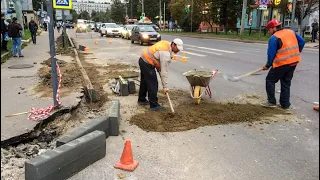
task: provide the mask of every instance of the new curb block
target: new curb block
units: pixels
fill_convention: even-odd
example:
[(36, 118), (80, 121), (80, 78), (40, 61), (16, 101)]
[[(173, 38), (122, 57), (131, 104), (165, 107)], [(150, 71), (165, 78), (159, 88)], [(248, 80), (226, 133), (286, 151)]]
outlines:
[(101, 131), (105, 133), (105, 138), (108, 138), (109, 134), (109, 119), (106, 117), (99, 117), (101, 118), (94, 119), (89, 121), (89, 122), (82, 126), (75, 129), (71, 132), (65, 135), (58, 139), (56, 143), (56, 147), (59, 147), (78, 138), (97, 130)]
[(120, 112), (120, 101), (118, 100), (113, 100), (110, 106), (109, 111), (108, 117), (109, 121), (109, 136), (118, 136), (119, 134), (119, 130)]
[(68, 178), (82, 170), (91, 164), (103, 158), (106, 154), (106, 146), (105, 133), (100, 131), (95, 131), (89, 134), (88, 134), (68, 143), (57, 148), (49, 151), (30, 160), (25, 163), (25, 180), (64, 180)]

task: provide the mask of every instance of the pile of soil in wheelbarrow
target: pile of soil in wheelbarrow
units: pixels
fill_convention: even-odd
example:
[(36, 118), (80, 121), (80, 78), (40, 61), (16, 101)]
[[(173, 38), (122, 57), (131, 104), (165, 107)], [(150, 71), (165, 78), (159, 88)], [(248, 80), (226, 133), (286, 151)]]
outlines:
[(130, 119), (130, 123), (136, 125), (142, 129), (146, 131), (163, 132), (173, 132), (184, 131), (199, 128), (197, 127), (208, 126), (226, 124), (231, 124), (238, 123), (247, 122), (251, 123), (255, 121), (261, 121), (261, 117), (270, 117), (277, 114), (285, 114), (284, 110), (275, 108), (275, 109), (270, 108), (266, 108), (259, 105), (247, 104), (238, 104), (230, 103), (226, 104), (210, 102), (202, 102), (199, 106), (192, 103), (184, 103), (174, 108), (176, 113), (172, 114), (169, 108), (165, 111), (159, 112), (148, 111), (144, 113), (135, 115)]

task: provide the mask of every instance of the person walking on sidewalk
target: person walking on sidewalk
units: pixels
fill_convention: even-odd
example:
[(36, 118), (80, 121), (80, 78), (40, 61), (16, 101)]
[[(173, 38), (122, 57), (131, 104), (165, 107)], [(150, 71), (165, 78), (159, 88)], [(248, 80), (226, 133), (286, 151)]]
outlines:
[(31, 17), (31, 19), (29, 23), (29, 28), (31, 35), (33, 43), (34, 44), (36, 44), (36, 39), (38, 28), (38, 24), (35, 22), (33, 17)]
[(9, 37), (12, 37), (12, 51), (13, 57), (17, 57), (16, 53), (16, 49), (18, 52), (19, 57), (24, 57), (21, 52), (21, 48), (22, 34), (22, 28), (19, 22), (15, 16), (12, 20), (12, 23), (9, 25), (8, 30)]
[(314, 21), (311, 26), (312, 26), (312, 42), (316, 42), (315, 41), (317, 37), (317, 33), (319, 30), (319, 26), (317, 20), (318, 19), (314, 19)]
[(2, 40), (1, 45), (1, 51), (8, 51), (7, 47), (8, 37), (8, 24), (6, 20), (5, 19), (5, 14), (1, 12), (1, 36)]
[[(158, 100), (157, 96), (158, 90), (158, 81), (156, 72), (156, 68), (160, 76), (163, 88), (163, 92), (165, 95), (168, 91), (167, 85), (168, 73), (168, 66), (174, 53), (178, 53), (178, 52), (183, 50), (183, 41), (180, 39), (174, 39), (173, 42), (165, 41), (161, 41), (151, 46), (147, 49), (143, 50), (142, 54), (139, 60), (139, 64), (141, 73), (141, 77), (139, 94), (138, 103), (140, 105), (150, 105), (151, 110), (158, 111), (165, 108), (158, 104)], [(148, 93), (148, 101), (146, 97)]]
[(276, 107), (275, 88), (275, 84), (280, 80), (281, 84), (280, 103), (281, 107), (287, 110), (291, 106), (290, 99), (290, 91), (291, 81), (293, 77), (295, 69), (301, 58), (300, 54), (303, 49), (305, 44), (305, 40), (299, 35), (293, 31), (289, 29), (282, 29), (280, 25), (283, 24), (276, 20), (272, 20), (265, 25), (269, 34), (272, 35), (269, 40), (268, 47), (268, 60), (266, 64), (262, 69), (265, 70), (269, 70), (270, 66), (271, 68), (266, 78), (266, 89), (268, 100), (268, 102), (262, 104), (263, 106), (268, 107)]

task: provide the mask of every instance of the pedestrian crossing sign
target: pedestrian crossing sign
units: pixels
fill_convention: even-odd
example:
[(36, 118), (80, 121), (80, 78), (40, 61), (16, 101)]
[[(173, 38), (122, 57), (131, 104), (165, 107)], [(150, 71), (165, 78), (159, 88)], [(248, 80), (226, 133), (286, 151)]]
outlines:
[(56, 9), (72, 9), (72, 0), (53, 0), (53, 7)]

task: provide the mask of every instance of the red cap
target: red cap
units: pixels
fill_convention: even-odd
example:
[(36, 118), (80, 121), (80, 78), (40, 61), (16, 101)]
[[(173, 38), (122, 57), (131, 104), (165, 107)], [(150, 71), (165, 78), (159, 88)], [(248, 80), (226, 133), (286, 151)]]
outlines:
[(267, 29), (271, 28), (276, 27), (282, 24), (283, 23), (276, 21), (278, 20), (272, 20), (268, 22), (266, 26), (266, 28), (269, 28)]

